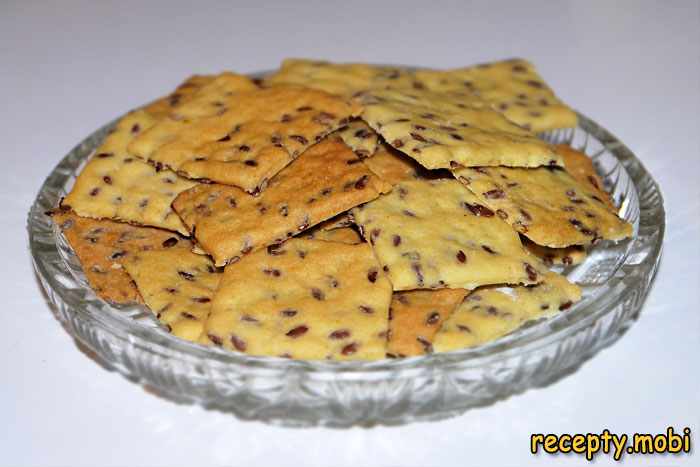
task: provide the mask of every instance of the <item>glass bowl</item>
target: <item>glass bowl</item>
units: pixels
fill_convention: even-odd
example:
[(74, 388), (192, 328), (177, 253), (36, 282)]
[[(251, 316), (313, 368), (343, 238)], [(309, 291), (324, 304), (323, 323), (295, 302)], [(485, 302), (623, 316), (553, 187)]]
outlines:
[(421, 420), (446, 418), (532, 387), (545, 385), (569, 372), (616, 339), (632, 324), (649, 290), (660, 258), (665, 222), (663, 202), (659, 188), (635, 155), (609, 132), (581, 114), (578, 127), (539, 135), (552, 143), (568, 143), (590, 155), (619, 208), (620, 215), (634, 225), (634, 237), (619, 243), (601, 242), (583, 264), (560, 271), (581, 285), (585, 296), (580, 303), (555, 317), (530, 324), (503, 338), (479, 347), (417, 357), (369, 362), (293, 361), (288, 359), (250, 356), (192, 344), (169, 335), (145, 308), (112, 306), (98, 298), (87, 284), (76, 256), (45, 212), (57, 206), (69, 190), (85, 162), (116, 122), (106, 125), (83, 140), (53, 169), (41, 188), (28, 216), (29, 243), (35, 270), (56, 315), (70, 333), (106, 365), (163, 396), (176, 400), (234, 413), (237, 417), (290, 425), (316, 425), (339, 426), (406, 423)]

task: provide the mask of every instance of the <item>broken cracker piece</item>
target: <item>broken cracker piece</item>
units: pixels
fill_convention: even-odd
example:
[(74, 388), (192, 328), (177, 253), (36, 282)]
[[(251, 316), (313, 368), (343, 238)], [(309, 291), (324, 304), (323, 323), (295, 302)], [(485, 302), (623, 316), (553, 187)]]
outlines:
[(146, 105), (142, 109), (154, 118), (159, 119), (167, 117), (174, 109), (188, 101), (198, 90), (215, 79), (213, 75), (193, 75), (180, 84), (173, 92), (166, 96), (158, 99)]
[(257, 90), (258, 88), (249, 77), (230, 72), (224, 72), (214, 77), (210, 82), (202, 86), (183, 103), (173, 108), (168, 116), (177, 120), (188, 119), (193, 119), (217, 115), (223, 113), (228, 109), (226, 105), (233, 101), (232, 97), (241, 92)]
[(358, 119), (352, 121), (344, 128), (338, 131), (339, 135), (348, 146), (361, 158), (367, 158), (372, 156), (376, 152), (379, 145), (379, 135), (367, 125), (364, 121)]
[(586, 249), (581, 245), (577, 245), (561, 248), (552, 248), (541, 246), (522, 236), (521, 240), (526, 249), (532, 254), (540, 259), (546, 266), (553, 266), (557, 265), (570, 266), (581, 264), (586, 259), (587, 255)]
[(607, 204), (610, 209), (615, 210), (614, 204), (610, 194), (605, 191), (603, 182), (597, 173), (592, 161), (586, 154), (571, 147), (565, 144), (562, 144), (554, 146), (555, 151), (562, 157), (566, 171), (577, 181), (589, 189)]
[(432, 341), (444, 321), (462, 301), (468, 292), (462, 289), (443, 289), (439, 290), (414, 290), (394, 293), (390, 309), (389, 336), (387, 348), (388, 354), (395, 357), (406, 357), (426, 354), (432, 352)]
[(178, 246), (173, 248), (138, 252), (131, 255), (124, 263), (125, 270), (133, 280), (145, 303), (155, 315), (175, 336), (194, 342), (202, 342), (203, 326), (209, 315), (213, 296), (222, 275), (214, 266), (209, 258), (191, 252), (189, 248)]
[(379, 147), (374, 156), (364, 160), (365, 165), (382, 180), (392, 185), (395, 185), (404, 181), (408, 181), (420, 179), (428, 179), (451, 178), (451, 172), (444, 170), (428, 170), (409, 157), (383, 142)]
[(541, 284), (533, 286), (499, 287), (486, 287), (475, 290), (458, 306), (436, 334), (433, 341), (433, 347), (436, 352), (445, 352), (479, 345), (493, 341), (517, 329), (526, 322), (540, 318), (547, 317), (568, 309), (581, 298), (581, 291), (579, 287), (571, 283), (564, 277), (549, 271)]
[(361, 235), (354, 229), (350, 227), (344, 227), (328, 230), (322, 229), (320, 225), (307, 231), (303, 236), (304, 238), (335, 242), (350, 244), (358, 244), (363, 242)]

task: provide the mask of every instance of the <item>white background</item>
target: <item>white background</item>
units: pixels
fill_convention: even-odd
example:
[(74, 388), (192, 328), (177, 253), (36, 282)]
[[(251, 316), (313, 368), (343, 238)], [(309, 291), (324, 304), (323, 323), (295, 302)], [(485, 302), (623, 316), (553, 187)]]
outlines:
[[(425, 0), (396, 3), (315, 1), (225, 2), (194, 6), (187, 2), (107, 1), (23, 2), (0, 0), (0, 148), (1, 246), (0, 397), (0, 465), (244, 465), (424, 466), (585, 464), (576, 456), (529, 456), (529, 432), (661, 432), (669, 425), (700, 430), (700, 313), (698, 309), (700, 218), (700, 46), (700, 9), (698, 1), (639, 2), (635, 1), (471, 3)], [(531, 59), (564, 100), (602, 123), (631, 147), (659, 182), (665, 197), (668, 227), (662, 267), (638, 322), (618, 343), (598, 355), (573, 374), (554, 384), (445, 421), (368, 429), (285, 429), (168, 402), (106, 370), (82, 353), (49, 311), (34, 279), (27, 248), (25, 217), (36, 191), (49, 171), (72, 146), (103, 123), (170, 89), (191, 73), (231, 69), (244, 72), (275, 67), (285, 55), (449, 67), (520, 55)], [(628, 457), (625, 464), (700, 464), (697, 456)], [(605, 466), (612, 461), (602, 455), (596, 463)]]

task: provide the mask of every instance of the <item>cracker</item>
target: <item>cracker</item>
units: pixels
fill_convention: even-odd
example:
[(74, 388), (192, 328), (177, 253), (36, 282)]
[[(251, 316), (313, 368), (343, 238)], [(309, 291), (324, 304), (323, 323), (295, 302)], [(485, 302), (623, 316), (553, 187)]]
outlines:
[(181, 84), (174, 91), (168, 95), (150, 103), (143, 107), (143, 110), (155, 118), (163, 118), (169, 115), (176, 108), (180, 105), (186, 102), (202, 87), (211, 82), (215, 77), (211, 75), (193, 75), (187, 79)]
[(539, 245), (531, 241), (523, 236), (523, 244), (529, 252), (540, 259), (545, 265), (550, 266), (558, 265), (569, 266), (581, 264), (586, 259), (587, 255), (586, 249), (580, 245), (575, 245), (563, 248), (550, 248)]
[(266, 190), (257, 197), (252, 197), (236, 187), (214, 184), (202, 184), (182, 193), (172, 205), (203, 248), (212, 255), (217, 265), (222, 265), (247, 253), (284, 240), (324, 220), (377, 197), (380, 193), (391, 188), (369, 171), (351, 150), (339, 138), (331, 137), (313, 146), (273, 179)]
[(177, 245), (189, 246), (189, 241), (178, 237), (178, 235), (161, 229), (135, 226), (117, 222), (80, 217), (65, 209), (54, 212), (51, 219), (57, 224), (81, 263), (83, 271), (91, 287), (99, 297), (109, 302), (122, 304), (143, 302), (130, 278), (122, 267), (123, 263), (133, 255), (147, 250), (172, 248)]
[(542, 165), (562, 165), (561, 158), (544, 142), (528, 131), (507, 120), (503, 115), (490, 108), (489, 104), (472, 94), (455, 92), (445, 93), (422, 91), (383, 90), (375, 91), (363, 98), (365, 107), (361, 117), (391, 145), (413, 158), (428, 169), (450, 168), (456, 165), (469, 166), (499, 166), (534, 167)]
[(350, 216), (349, 211), (342, 213), (337, 215), (329, 219), (318, 224), (316, 227), (325, 230), (331, 230), (346, 227), (350, 227), (354, 224)]
[(379, 137), (363, 120), (353, 120), (345, 128), (341, 129), (338, 133), (345, 143), (361, 158), (367, 158), (373, 155), (376, 151), (379, 145)]
[(368, 244), (348, 245), (339, 243), (293, 238), (273, 250), (262, 250), (245, 257), (240, 262), (226, 266), (219, 289), (215, 295), (211, 314), (206, 324), (207, 335), (213, 344), (255, 355), (279, 356), (302, 359), (379, 359), (385, 356), (389, 306), (391, 298), (391, 284), (381, 272)]
[[(405, 181), (420, 179), (436, 178), (443, 175), (442, 171), (429, 171), (412, 159), (387, 144), (382, 144), (378, 149), (374, 156), (364, 160), (365, 165), (382, 180), (392, 185)], [(449, 171), (446, 176), (450, 176)]]
[(412, 72), (401, 67), (384, 66), (356, 63), (333, 63), (326, 61), (303, 59), (285, 59), (279, 70), (268, 77), (264, 81), (266, 85), (300, 85), (346, 97), (354, 97), (373, 89), (400, 88), (410, 88), (421, 85), (416, 80)]
[(633, 232), (632, 226), (610, 211), (605, 201), (587, 187), (579, 183), (563, 169), (556, 167), (530, 169), (499, 167), (483, 168), (464, 168), (453, 170), (454, 175), (479, 198), (480, 202), (488, 207), (509, 223), (519, 232), (537, 244), (553, 248), (561, 248), (573, 245), (588, 245), (599, 239), (618, 240), (631, 236)]
[(334, 229), (326, 230), (319, 225), (307, 231), (303, 236), (304, 238), (335, 242), (350, 244), (355, 244), (362, 243), (363, 240), (359, 233), (354, 229), (350, 227), (342, 227)]
[(195, 93), (191, 95), (187, 101), (177, 106), (171, 111), (170, 116), (175, 119), (193, 119), (216, 115), (223, 113), (228, 109), (227, 105), (232, 101), (232, 96), (240, 92), (251, 91), (258, 89), (252, 80), (246, 76), (241, 75), (229, 72), (225, 72), (218, 75), (211, 81), (199, 88)]
[(463, 300), (468, 291), (461, 289), (444, 289), (440, 290), (417, 290), (393, 293), (390, 312), (389, 333), (387, 348), (388, 355), (395, 357), (404, 357), (420, 355), (432, 352), (432, 341), (443, 322)]
[(271, 178), (300, 154), (329, 133), (347, 124), (350, 118), (359, 114), (359, 106), (321, 91), (289, 86), (280, 86), (275, 88), (238, 93), (223, 102), (227, 110), (220, 115), (187, 120), (166, 119), (160, 122), (129, 144), (129, 151), (141, 158), (169, 167), (190, 178), (208, 180), (237, 186), (251, 193), (262, 191)]
[(162, 323), (176, 336), (196, 343), (201, 340), (204, 324), (209, 315), (213, 296), (222, 275), (214, 266), (208, 257), (195, 254), (187, 248), (178, 246), (173, 248), (139, 252), (132, 255), (124, 264), (124, 268), (133, 280), (145, 303)]
[(195, 240), (192, 245), (191, 252), (200, 255), (208, 255), (208, 254)]
[(146, 162), (135, 158), (127, 153), (126, 147), (132, 139), (154, 124), (156, 119), (145, 111), (136, 111), (129, 114), (119, 121), (115, 129), (105, 140), (77, 178), (72, 189), (65, 199), (64, 204), (70, 206), (78, 215), (86, 217), (111, 219), (143, 225), (159, 227), (187, 234), (187, 229), (171, 207), (171, 203), (179, 193), (193, 186), (193, 182), (177, 176), (174, 172), (167, 170), (158, 171)]
[(427, 70), (418, 70), (415, 77), (430, 90), (442, 92), (464, 90), (475, 93), (516, 124), (536, 132), (560, 128), (568, 128), (577, 126), (577, 114), (556, 97), (551, 88), (547, 85), (531, 63), (522, 59), (507, 60), (445, 71)]
[(562, 157), (566, 171), (575, 179), (590, 190), (606, 203), (613, 211), (615, 208), (612, 198), (604, 189), (604, 185), (602, 180), (597, 173), (592, 161), (586, 154), (571, 147), (565, 144), (561, 144), (554, 147), (555, 151)]
[(433, 339), (433, 349), (438, 352), (443, 352), (480, 345), (497, 339), (517, 329), (525, 322), (553, 315), (569, 308), (582, 297), (580, 287), (567, 281), (565, 277), (549, 271), (541, 284), (529, 287), (520, 286), (505, 288), (497, 288), (489, 287), (478, 289), (471, 293), (443, 324)]
[(539, 282), (544, 268), (524, 250), (518, 235), (487, 208), (480, 204), (476, 197), (453, 179), (427, 181), (423, 180), (399, 183), (390, 193), (351, 211), (364, 237), (373, 245), (374, 251), (396, 290), (435, 288), (461, 288), (470, 290), (485, 284), (533, 284)]

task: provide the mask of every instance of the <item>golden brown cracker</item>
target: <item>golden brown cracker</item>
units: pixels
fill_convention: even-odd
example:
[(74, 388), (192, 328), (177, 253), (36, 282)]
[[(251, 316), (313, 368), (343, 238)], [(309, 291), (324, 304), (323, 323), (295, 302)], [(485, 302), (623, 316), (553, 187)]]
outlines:
[(179, 105), (174, 107), (168, 116), (177, 120), (186, 119), (194, 119), (211, 116), (223, 113), (228, 109), (227, 105), (235, 99), (232, 97), (241, 92), (251, 91), (259, 89), (249, 77), (230, 72), (224, 72), (214, 77), (210, 82), (203, 85), (184, 102)]
[(267, 86), (286, 85), (291, 84), (304, 86), (325, 91), (334, 94), (347, 97), (355, 97), (374, 89), (401, 88), (412, 88), (420, 85), (415, 78), (413, 72), (405, 68), (357, 63), (333, 63), (328, 61), (290, 58), (283, 61), (279, 70), (267, 77), (264, 82)]
[[(386, 144), (381, 144), (373, 157), (363, 160), (366, 166), (381, 179), (390, 184), (395, 185), (404, 181), (409, 181), (419, 179), (430, 179), (437, 178), (442, 175), (442, 171), (431, 171), (425, 168), (409, 157), (390, 146)], [(446, 176), (451, 176), (448, 171)]]
[(192, 252), (186, 247), (179, 246), (172, 248), (137, 252), (131, 255), (123, 264), (128, 274), (133, 280), (145, 303), (155, 315), (175, 336), (194, 342), (204, 342), (201, 338), (204, 324), (209, 316), (213, 296), (222, 275), (214, 266), (209, 258)]
[(180, 84), (173, 92), (166, 96), (158, 99), (144, 106), (142, 109), (153, 117), (157, 119), (163, 118), (169, 115), (176, 108), (180, 105), (188, 101), (200, 88), (209, 83), (214, 79), (214, 75), (193, 75)]
[(316, 227), (309, 230), (304, 233), (303, 238), (312, 239), (335, 242), (350, 244), (356, 244), (364, 242), (361, 236), (355, 229), (349, 227), (342, 227), (329, 230), (325, 230), (319, 226)]
[(193, 179), (202, 179), (237, 186), (251, 193), (263, 190), (270, 179), (305, 150), (331, 132), (347, 124), (350, 118), (357, 115), (360, 110), (357, 105), (324, 92), (305, 88), (289, 86), (280, 86), (272, 88), (239, 93), (224, 102), (225, 112), (219, 115), (194, 119), (175, 120), (166, 118), (141, 135), (129, 145), (129, 151), (139, 157), (170, 168)]
[(81, 263), (83, 271), (91, 287), (100, 298), (113, 303), (143, 303), (140, 295), (122, 266), (125, 260), (140, 252), (155, 249), (167, 249), (179, 245), (189, 245), (188, 241), (171, 232), (155, 228), (139, 227), (124, 223), (80, 217), (66, 209), (53, 212), (52, 219), (60, 229)]
[(395, 357), (404, 357), (420, 355), (432, 352), (432, 340), (444, 321), (463, 300), (468, 291), (461, 289), (443, 289), (439, 290), (416, 290), (393, 293), (390, 312), (389, 335), (387, 350), (388, 354)]
[(523, 244), (529, 252), (540, 259), (545, 265), (550, 266), (560, 265), (567, 266), (577, 265), (582, 263), (586, 259), (587, 255), (586, 249), (581, 245), (574, 245), (562, 248), (551, 248), (542, 246), (535, 243), (523, 236), (522, 238)]
[(313, 146), (273, 179), (266, 190), (256, 198), (234, 187), (215, 184), (201, 184), (181, 194), (174, 202), (174, 208), (194, 234), (199, 244), (213, 256), (217, 265), (225, 264), (255, 250), (278, 243), (346, 210), (375, 198), (382, 192), (391, 189), (367, 169), (362, 162), (341, 140), (332, 137)]
[(611, 197), (604, 189), (604, 185), (602, 180), (597, 173), (592, 161), (586, 154), (571, 147), (565, 144), (559, 144), (554, 147), (555, 151), (562, 157), (566, 171), (575, 179), (580, 183), (588, 188), (607, 204), (612, 210), (616, 209)]

